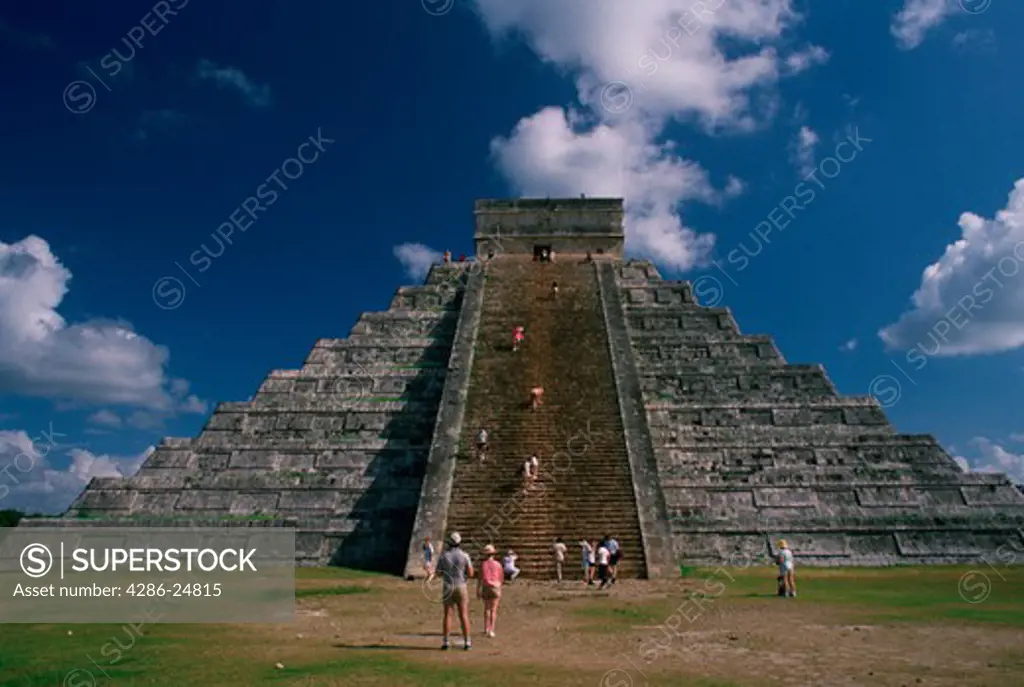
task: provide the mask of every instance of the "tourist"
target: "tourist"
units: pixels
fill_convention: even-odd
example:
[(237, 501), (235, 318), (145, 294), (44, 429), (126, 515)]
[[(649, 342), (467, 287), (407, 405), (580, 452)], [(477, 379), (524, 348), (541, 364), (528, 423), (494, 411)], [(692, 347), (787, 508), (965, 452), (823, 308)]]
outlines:
[(552, 298), (556, 298), (558, 294), (559, 290), (558, 282), (556, 281), (552, 282), (551, 291)]
[(470, 558), (460, 547), (461, 537), (457, 531), (450, 534), (448, 545), (438, 561), (437, 570), (443, 581), (443, 605), (444, 605), (442, 650), (448, 650), (452, 614), (458, 610), (464, 642), (464, 649), (468, 651), (471, 647), (467, 581), (475, 575)]
[(549, 252), (548, 257), (549, 261), (553, 263), (554, 261), (555, 263), (555, 252), (552, 248)]
[(513, 351), (516, 352), (519, 350), (520, 346), (523, 341), (525, 337), (525, 328), (522, 326), (518, 326), (514, 329), (513, 342)]
[(601, 582), (599, 589), (602, 589), (611, 584), (609, 568), (611, 554), (603, 541), (597, 549), (596, 556), (598, 578)]
[(477, 452), (480, 462), (483, 463), (485, 459), (488, 446), (488, 434), (487, 429), (481, 428), (477, 437)]
[(539, 458), (534, 454), (524, 462), (523, 469), (523, 474), (525, 482), (525, 486), (528, 490), (532, 486), (538, 476), (539, 468)]
[(446, 250), (444, 254), (444, 260), (445, 264), (450, 264), (452, 255), (450, 251)]
[(434, 577), (433, 559), (435, 551), (431, 542), (431, 538), (428, 535), (423, 542), (422, 549), (423, 563), (427, 578), (427, 583), (431, 582)]
[(540, 261), (543, 262), (548, 262), (548, 258), (549, 254), (547, 249), (543, 249), (541, 252)]
[(477, 591), (477, 597), (483, 601), (484, 607), (484, 630), (487, 637), (494, 638), (497, 613), (500, 602), (502, 585), (504, 580), (502, 566), (496, 559), (496, 548), (489, 543), (483, 550), (483, 554), (486, 558), (481, 565), (481, 575), (478, 582)]
[(521, 571), (516, 565), (518, 557), (513, 550), (510, 549), (507, 553), (503, 560), (503, 571), (506, 578), (510, 583), (517, 578)]
[(618, 541), (609, 535), (605, 535), (605, 545), (609, 552), (610, 556), (609, 567), (609, 571), (611, 575), (611, 583), (614, 584), (617, 578), (617, 569), (618, 563), (621, 558), (621, 550)]
[(593, 586), (593, 571), (594, 547), (585, 539), (580, 540), (581, 552), (581, 559), (584, 583)]
[(598, 544), (596, 540), (592, 540), (589, 544), (588, 560), (589, 568), (588, 572), (589, 576), (589, 586), (593, 586), (597, 568), (596, 563), (596, 553), (598, 548)]
[(459, 262), (463, 264), (466, 260), (466, 258), (465, 254), (460, 254), (459, 258)]
[(593, 257), (592, 252), (588, 250), (586, 254), (585, 261), (585, 263), (592, 263), (593, 261)]
[(795, 570), (793, 553), (789, 548), (786, 540), (779, 540), (777, 543), (779, 549), (778, 560), (780, 568), (778, 573), (783, 577), (784, 591), (785, 596), (792, 597), (796, 597)]
[(531, 409), (535, 410), (543, 404), (542, 397), (544, 393), (543, 387), (538, 386), (531, 389), (531, 396), (530, 401)]
[(563, 566), (567, 549), (567, 547), (561, 537), (558, 537), (553, 547), (554, 562), (555, 562), (557, 580), (560, 584), (563, 580)]
[(493, 260), (495, 253), (493, 249), (489, 250), (487, 254), (488, 261)]

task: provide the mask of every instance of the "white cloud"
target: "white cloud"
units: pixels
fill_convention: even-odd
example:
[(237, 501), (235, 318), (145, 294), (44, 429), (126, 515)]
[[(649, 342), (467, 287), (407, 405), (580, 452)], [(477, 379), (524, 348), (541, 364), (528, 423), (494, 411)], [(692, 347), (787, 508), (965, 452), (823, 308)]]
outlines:
[(442, 253), (420, 243), (404, 243), (394, 247), (393, 252), (395, 256), (402, 264), (410, 278), (418, 282), (423, 280), (427, 275), (432, 265), (441, 261), (443, 257)]
[(1024, 434), (1020, 433), (1011, 433), (1009, 436), (1009, 440), (1013, 442), (1020, 443), (1024, 443)]
[[(23, 431), (0, 431), (0, 507), (51, 514), (62, 514), (93, 477), (119, 477), (133, 475), (155, 448), (150, 446), (141, 455), (130, 457), (118, 457), (94, 454), (87, 450), (63, 446), (50, 441), (33, 440)], [(57, 450), (70, 460), (65, 469), (56, 469), (48, 457)]]
[(815, 147), (820, 141), (819, 135), (809, 127), (805, 125), (800, 128), (792, 145), (792, 151), (794, 162), (798, 165), (800, 176), (805, 178), (814, 172), (815, 166)]
[(0, 243), (0, 393), (49, 398), (74, 405), (87, 404), (136, 406), (167, 413), (195, 411), (185, 397), (189, 384), (183, 380), (170, 380), (163, 370), (169, 359), (168, 350), (135, 333), (128, 323), (96, 319), (74, 324), (67, 323), (56, 311), (67, 292), (71, 274), (52, 253), (47, 242), (35, 235), (12, 244)]
[(492, 149), (499, 167), (518, 192), (530, 196), (622, 196), (626, 202), (627, 247), (681, 270), (700, 264), (714, 244), (714, 236), (689, 229), (678, 215), (685, 200), (718, 203), (743, 191), (742, 181), (730, 178), (723, 191), (715, 191), (699, 164), (685, 159), (661, 135), (669, 121), (699, 124), (705, 131), (750, 131), (774, 113), (777, 103), (772, 90), (782, 76), (799, 72), (827, 58), (827, 52), (814, 46), (783, 56), (780, 47), (785, 30), (800, 20), (789, 0), (713, 0), (647, 0), (641, 3), (623, 3), (616, 0), (517, 0), (476, 0), (477, 11), (494, 38), (521, 35), (541, 59), (574, 78), (580, 106), (548, 107), (522, 119), (509, 136), (493, 140)]
[(707, 172), (698, 165), (675, 155), (670, 144), (648, 143), (642, 126), (635, 124), (613, 126), (597, 124), (584, 132), (577, 114), (553, 106), (520, 121), (508, 139), (498, 138), (491, 145), (500, 169), (514, 184), (519, 194), (537, 197), (550, 196), (575, 197), (582, 193), (595, 197), (625, 197), (629, 216), (627, 241), (631, 251), (649, 255), (660, 261), (682, 269), (690, 268), (705, 258), (714, 245), (714, 235), (700, 235), (683, 225), (677, 214), (679, 204), (688, 200), (716, 201), (723, 196), (742, 192), (742, 182), (733, 178), (723, 192), (716, 192), (709, 181)]
[(958, 7), (957, 0), (905, 0), (903, 7), (895, 16), (890, 29), (901, 49), (908, 50), (918, 47), (923, 41), (926, 33), (940, 24), (949, 16), (956, 12)]
[(259, 85), (254, 82), (241, 70), (235, 67), (220, 67), (206, 59), (201, 59), (197, 65), (197, 75), (199, 79), (211, 81), (221, 88), (227, 90), (234, 90), (241, 94), (248, 104), (254, 107), (261, 108), (270, 106), (270, 90), (269, 85)]
[(109, 410), (103, 409), (91, 415), (86, 419), (88, 423), (109, 427), (120, 427), (122, 423), (121, 418), (115, 413)]
[(953, 36), (952, 41), (953, 45), (959, 49), (964, 50), (974, 50), (981, 51), (994, 49), (996, 45), (996, 37), (994, 32), (990, 29), (981, 30), (979, 29), (969, 29), (957, 33)]
[(854, 338), (845, 342), (840, 348), (840, 350), (845, 351), (853, 351), (857, 349), (858, 343), (857, 339)]
[(998, 211), (993, 219), (986, 219), (968, 211), (958, 218), (963, 237), (947, 246), (940, 260), (925, 268), (919, 288), (912, 296), (913, 307), (895, 322), (880, 330), (879, 335), (888, 347), (908, 349), (916, 346), (925, 356), (950, 356), (1002, 352), (1024, 346), (1024, 220), (1024, 177), (1016, 182), (1005, 209)]
[(1006, 474), (1015, 484), (1024, 484), (1024, 454), (1011, 453), (998, 444), (984, 437), (976, 437), (969, 442), (976, 449), (977, 457), (972, 460), (961, 457), (954, 457), (963, 468), (969, 471)]
[[(782, 72), (819, 62), (827, 53), (815, 46), (782, 58), (776, 46), (786, 30), (801, 21), (790, 0), (707, 0), (700, 4), (689, 0), (650, 0), (640, 3), (623, 3), (616, 0), (566, 0), (558, 3), (547, 0), (475, 0), (479, 13), (488, 28), (496, 38), (519, 32), (543, 61), (574, 72), (581, 102), (599, 107), (604, 85), (617, 81), (626, 83), (632, 92), (636, 109), (645, 115), (661, 118), (699, 117), (708, 126), (751, 124), (751, 89), (774, 85)], [(726, 40), (730, 43), (729, 56), (722, 45)]]

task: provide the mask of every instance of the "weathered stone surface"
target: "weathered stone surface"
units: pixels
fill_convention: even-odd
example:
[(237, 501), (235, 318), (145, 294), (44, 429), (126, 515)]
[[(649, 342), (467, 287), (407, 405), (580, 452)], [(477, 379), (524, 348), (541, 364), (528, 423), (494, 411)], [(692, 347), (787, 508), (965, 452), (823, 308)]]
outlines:
[(434, 267), (423, 286), (399, 288), (387, 312), (362, 314), (347, 339), (320, 339), (301, 370), (272, 370), (249, 402), (219, 403), (197, 439), (166, 439), (132, 479), (94, 479), (64, 517), (64, 522), (137, 524), (155, 521), (185, 525), (200, 522), (227, 524), (241, 520), (284, 522), (298, 528), (298, 565), (334, 563), (398, 572), (403, 566), (444, 384), (469, 267)]
[(1007, 542), (1024, 522), (1024, 497), (1003, 475), (965, 474), (931, 436), (897, 435), (875, 399), (841, 397), (820, 366), (788, 365), (769, 337), (742, 335), (727, 309), (697, 306), (691, 290), (662, 280), (652, 264), (636, 261), (615, 265), (620, 302), (627, 313), (633, 352), (641, 380), (653, 448), (678, 557), (695, 564), (728, 563), (737, 526), (756, 527), (763, 553), (772, 554), (775, 539), (785, 535), (801, 562), (818, 565), (847, 565), (966, 561)]

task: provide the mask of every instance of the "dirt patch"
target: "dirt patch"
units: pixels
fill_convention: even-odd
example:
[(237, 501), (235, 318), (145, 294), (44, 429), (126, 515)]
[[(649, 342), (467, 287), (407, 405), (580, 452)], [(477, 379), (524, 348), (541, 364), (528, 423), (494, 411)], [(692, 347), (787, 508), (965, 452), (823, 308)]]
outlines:
[(482, 610), (478, 601), (470, 609), (475, 649), (462, 653), (457, 624), (453, 629), (453, 652), (439, 652), (441, 607), (404, 582), (386, 581), (379, 601), (325, 597), (318, 600), (320, 615), (303, 615), (295, 622), (306, 634), (340, 651), (371, 648), (398, 653), (419, 660), (471, 666), (555, 666), (571, 672), (603, 675), (601, 687), (687, 683), (678, 680), (712, 679), (740, 685), (927, 685), (957, 687), (1024, 683), (1024, 634), (1018, 628), (976, 624), (857, 624), (850, 621), (860, 611), (806, 600), (751, 596), (693, 597), (699, 581), (684, 580), (673, 582), (621, 582), (610, 592), (600, 593), (582, 586), (519, 582), (506, 589), (499, 615), (496, 639), (482, 635)]

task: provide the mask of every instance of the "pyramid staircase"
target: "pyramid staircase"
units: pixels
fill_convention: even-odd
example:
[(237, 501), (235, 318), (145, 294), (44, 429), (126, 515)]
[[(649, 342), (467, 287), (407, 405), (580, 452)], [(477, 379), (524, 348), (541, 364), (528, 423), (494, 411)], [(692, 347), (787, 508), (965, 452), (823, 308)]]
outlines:
[[(609, 532), (618, 538), (625, 554), (619, 573), (624, 577), (646, 577), (642, 543), (605, 328), (593, 264), (582, 264), (579, 256), (560, 256), (557, 263), (540, 263), (523, 256), (510, 255), (497, 257), (487, 268), (482, 312), (448, 518), (448, 529), (461, 532), (468, 552), (475, 556), (486, 543), (517, 551), (523, 577), (553, 579), (555, 575), (552, 550), (556, 537), (563, 537), (569, 549), (565, 574), (570, 578), (579, 576), (579, 539), (597, 539)], [(523, 489), (522, 463), (534, 452), (540, 457), (540, 477), (530, 490)], [(481, 428), (488, 429), (490, 448), (483, 464), (475, 456), (476, 435)], [(536, 411), (529, 409), (529, 390), (536, 385), (544, 387), (544, 405)], [(521, 324), (526, 328), (526, 339), (519, 352), (512, 352), (512, 329)], [(553, 280), (561, 287), (557, 298), (550, 295)]]

